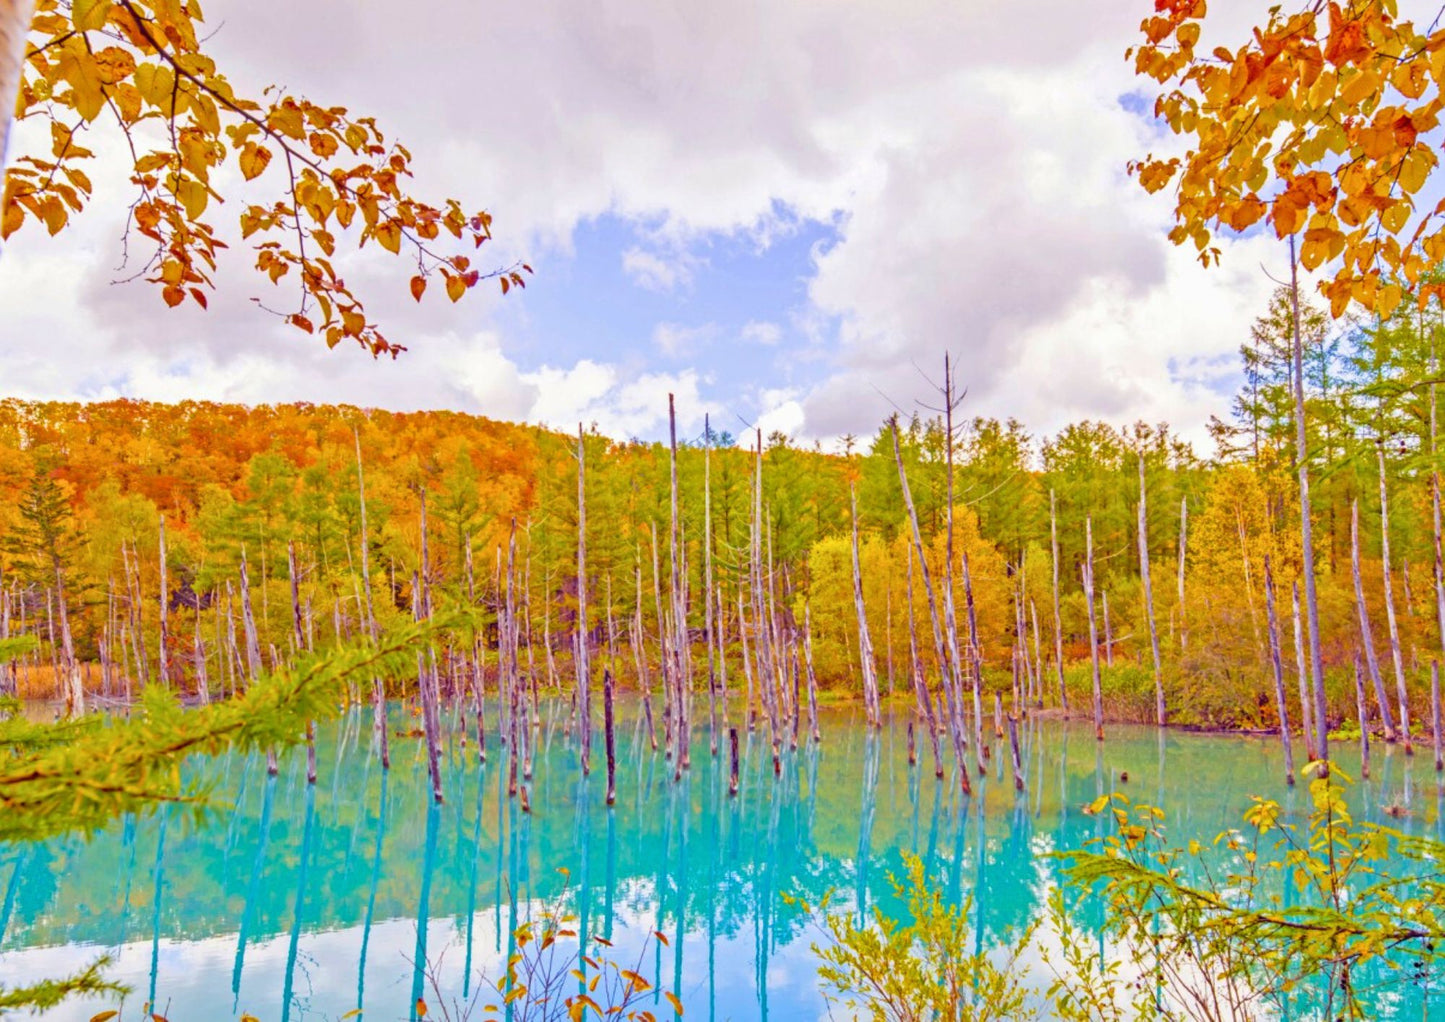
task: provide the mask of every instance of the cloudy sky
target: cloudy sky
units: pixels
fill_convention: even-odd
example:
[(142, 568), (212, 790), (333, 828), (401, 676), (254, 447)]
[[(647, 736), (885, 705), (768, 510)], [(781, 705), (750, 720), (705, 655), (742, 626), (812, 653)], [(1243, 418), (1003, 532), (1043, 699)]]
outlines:
[[(405, 261), (366, 252), (345, 270), (389, 338), (411, 349), (396, 363), (318, 344), (257, 310), (250, 299), (277, 297), (233, 249), (210, 312), (167, 309), (147, 284), (117, 284), (124, 181), (99, 167), (96, 205), (58, 239), (27, 227), (0, 257), (0, 393), (29, 397), (343, 401), (402, 409), (452, 408), (573, 428), (581, 420), (616, 436), (658, 437), (665, 428), (667, 392), (677, 393), (683, 429), (696, 430), (706, 410), (723, 429), (781, 429), (805, 441), (871, 432), (892, 407), (914, 408), (951, 351), (971, 414), (1018, 417), (1039, 433), (1080, 418), (1167, 420), (1200, 442), (1209, 413), (1225, 411), (1236, 377), (1236, 350), (1285, 265), (1283, 245), (1263, 235), (1224, 244), (1223, 267), (1206, 270), (1167, 243), (1168, 197), (1147, 195), (1124, 174), (1127, 159), (1174, 146), (1145, 116), (1149, 104), (1124, 59), (1148, 0), (1018, 0), (669, 0), (527, 1), (207, 0), (212, 52), (241, 89), (273, 84), (373, 115), (415, 152), (419, 193), (456, 196), (495, 215), (493, 261), (526, 257), (537, 277), (520, 297), (485, 290), (458, 304), (410, 301)], [(1234, 42), (1255, 4), (1238, 4), (1214, 30)]]

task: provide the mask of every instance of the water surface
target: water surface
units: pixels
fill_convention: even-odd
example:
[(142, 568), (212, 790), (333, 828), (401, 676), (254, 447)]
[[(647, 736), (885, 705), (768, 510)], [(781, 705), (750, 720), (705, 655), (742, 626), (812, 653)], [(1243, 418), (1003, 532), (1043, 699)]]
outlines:
[[(507, 774), (495, 735), (486, 766), (454, 736), (444, 759), (446, 802), (433, 805), (421, 743), (395, 738), (389, 773), (369, 754), (369, 714), (357, 713), (321, 730), (319, 783), (308, 787), (301, 750), (282, 757), (280, 776), (268, 778), (263, 756), (228, 755), (193, 764), (223, 805), (203, 819), (177, 808), (120, 820), (97, 836), (0, 849), (0, 977), (9, 984), (68, 973), (104, 952), (117, 958), (110, 976), (132, 987), (123, 1016), (136, 1018), (147, 1001), (174, 1021), (252, 1014), (263, 1020), (334, 1019), (359, 1006), (371, 1020), (412, 1018), (416, 997), (468, 998), (502, 971), (513, 930), (543, 903), (565, 902), (585, 934), (608, 938), (625, 965), (642, 952), (645, 973), (682, 999), (688, 1019), (826, 1019), (810, 945), (819, 934), (783, 893), (817, 902), (828, 891), (846, 909), (898, 911), (888, 880), (906, 850), (920, 856), (952, 900), (971, 898), (984, 941), (1020, 926), (1039, 912), (1058, 870), (1046, 852), (1080, 847), (1103, 832), (1104, 820), (1081, 809), (1099, 794), (1117, 790), (1168, 809), (1168, 832), (1180, 843), (1238, 825), (1252, 793), (1279, 798), (1298, 821), (1310, 808), (1307, 792), (1286, 790), (1278, 741), (1114, 727), (1101, 747), (1083, 722), (1036, 721), (1021, 728), (1028, 786), (1016, 793), (1002, 742), (972, 800), (959, 799), (955, 780), (936, 781), (924, 748), (922, 769), (908, 766), (903, 717), (872, 738), (852, 710), (824, 711), (822, 745), (787, 753), (777, 779), (764, 732), (743, 736), (741, 792), (728, 798), (726, 755), (710, 757), (705, 723), (695, 736), (692, 769), (674, 784), (672, 766), (626, 718), (619, 728), (617, 803), (607, 808), (600, 734), (586, 779), (552, 709), (539, 735), (529, 814), (506, 794)], [(1443, 813), (1431, 757), (1376, 748), (1373, 777), (1349, 795), (1364, 817), (1384, 820), (1388, 804), (1409, 808), (1387, 822), (1411, 832), (1437, 835)], [(103, 1005), (76, 1000), (46, 1017), (85, 1021)], [(1420, 988), (1390, 994), (1418, 1007)], [(657, 929), (668, 935), (669, 946), (644, 940)], [(1340, 748), (1347, 771), (1358, 758)]]

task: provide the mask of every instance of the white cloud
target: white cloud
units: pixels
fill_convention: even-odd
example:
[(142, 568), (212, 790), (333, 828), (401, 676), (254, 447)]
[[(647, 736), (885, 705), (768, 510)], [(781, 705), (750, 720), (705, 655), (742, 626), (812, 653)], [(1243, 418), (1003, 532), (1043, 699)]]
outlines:
[[(642, 286), (684, 293), (702, 266), (686, 253), (702, 232), (744, 233), (763, 245), (804, 216), (837, 224), (840, 240), (821, 253), (793, 323), (827, 371), (821, 384), (754, 412), (808, 438), (871, 432), (892, 401), (907, 407), (927, 394), (918, 371), (954, 352), (973, 407), (1047, 428), (1077, 416), (1169, 418), (1193, 432), (1222, 404), (1203, 375), (1229, 371), (1229, 358), (1269, 289), (1256, 264), (1275, 255), (1267, 242), (1225, 243), (1225, 270), (1204, 271), (1166, 244), (1167, 199), (1147, 196), (1122, 173), (1126, 159), (1170, 143), (1120, 107), (1118, 96), (1141, 86), (1122, 57), (1142, 17), (1136, 0), (1084, 4), (1023, 0), (1009, 9), (932, 0), (767, 3), (630, 1), (582, 7), (559, 0), (498, 7), (447, 0), (407, 10), (333, 0), (212, 0), (213, 50), (243, 89), (274, 82), (375, 115), (416, 152), (419, 190), (489, 204), (496, 217), (495, 263), (526, 252), (544, 275), (548, 256), (567, 253), (576, 225), (606, 213), (636, 218), (644, 238), (616, 255), (629, 277)], [(278, 297), (249, 273), (245, 249), (233, 249), (211, 314), (166, 312), (145, 284), (111, 288), (122, 189), (99, 184), (107, 205), (58, 240), (23, 231), (0, 264), (0, 341), (7, 343), (6, 392), (48, 396), (111, 394), (357, 401), (407, 407), (449, 406), (574, 425), (577, 417), (623, 433), (658, 429), (669, 387), (701, 409), (715, 399), (703, 372), (658, 374), (645, 365), (614, 366), (603, 353), (565, 366), (542, 350), (525, 373), (490, 319), (496, 297), (411, 303), (402, 266), (373, 252), (344, 260), (347, 280), (370, 297), (371, 314), (411, 351), (395, 364), (377, 365), (353, 351), (327, 352), (254, 310), (250, 296)], [(701, 339), (662, 323), (653, 338), (664, 357), (685, 357)], [(757, 319), (741, 330), (742, 341), (784, 348), (777, 324)], [(1221, 42), (1241, 33), (1243, 4), (1211, 23)]]
[(741, 333), (741, 339), (746, 342), (766, 346), (776, 345), (780, 341), (782, 334), (781, 328), (775, 323), (766, 321), (749, 321), (743, 327)]
[(594, 425), (605, 435), (620, 438), (663, 435), (668, 427), (668, 394), (674, 395), (680, 436), (700, 433), (705, 411), (717, 415), (720, 409), (703, 400), (698, 373), (690, 369), (679, 373), (645, 373), (626, 379), (617, 367), (584, 359), (568, 370), (548, 366), (520, 378), (538, 394), (526, 419), (566, 431), (574, 431), (579, 423), (590, 431)]
[(677, 258), (667, 258), (635, 246), (622, 252), (622, 266), (628, 277), (640, 286), (655, 291), (669, 291), (690, 284), (692, 280), (691, 262)]
[(653, 343), (662, 354), (671, 358), (676, 358), (694, 353), (698, 347), (716, 336), (717, 329), (714, 324), (705, 324), (693, 327), (689, 327), (674, 323), (664, 322), (656, 325), (652, 337)]

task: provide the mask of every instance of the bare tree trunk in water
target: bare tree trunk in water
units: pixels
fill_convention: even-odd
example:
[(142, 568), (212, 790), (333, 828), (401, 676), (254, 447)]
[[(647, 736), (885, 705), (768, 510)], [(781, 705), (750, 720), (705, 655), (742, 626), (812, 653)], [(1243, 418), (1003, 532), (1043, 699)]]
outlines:
[(1373, 635), (1364, 594), (1360, 566), (1358, 523), (1358, 502), (1351, 502), (1352, 571), (1356, 601), (1360, 635), (1370, 679), (1374, 689), (1381, 716), (1385, 741), (1392, 744), (1396, 738), (1393, 717), (1380, 675), (1374, 644)]
[(1086, 517), (1086, 559), (1083, 569), (1083, 580), (1087, 606), (1093, 683), (1093, 712), (1096, 729), (1096, 738), (1099, 742), (1104, 740), (1100, 668), (1098, 653), (1098, 638), (1095, 612), (1092, 535), (1091, 517)]
[(1292, 746), (1290, 741), (1288, 713), (1283, 676), (1280, 633), (1276, 608), (1274, 581), (1270, 557), (1267, 553), (1264, 558), (1266, 612), (1277, 707), (1285, 765), (1287, 785), (1295, 784)]
[(1393, 595), (1389, 526), (1388, 494), (1384, 450), (1382, 444), (1377, 447), (1380, 483), (1383, 585), (1389, 638), (1399, 704), (1399, 734), (1404, 743), (1404, 750), (1407, 755), (1413, 755), (1413, 747), (1410, 734), (1410, 722), (1408, 696)]
[(1139, 462), (1140, 496), (1138, 507), (1138, 538), (1141, 578), (1153, 658), (1156, 695), (1156, 723), (1162, 728), (1166, 723), (1166, 707), (1162, 681), (1160, 650), (1154, 612), (1149, 566), (1149, 554), (1146, 497), (1145, 460), (1141, 451)]
[(1050, 515), (1052, 578), (1055, 660), (1061, 707), (1066, 718), (1068, 714), (1068, 702), (1064, 674), (1059, 582), (1059, 557), (1057, 537), (1056, 506), (1055, 495), (1051, 489), (1050, 494)]
[(577, 644), (575, 656), (576, 681), (580, 722), (580, 762), (584, 775), (590, 774), (590, 753), (591, 743), (589, 694), (590, 690), (588, 656), (586, 591), (587, 587), (586, 562), (585, 449), (583, 428), (579, 422), (577, 455), (578, 463), (578, 521), (577, 566), (578, 607), (576, 624)]
[[(1301, 521), (1302, 560), (1308, 645), (1316, 701), (1315, 718), (1318, 759), (1327, 764), (1328, 710), (1326, 700), (1323, 671), (1312, 531), (1304, 393), (1302, 380), (1303, 366), (1297, 267), (1294, 238), (1291, 234), (1289, 241), (1291, 281), (1293, 386), (1296, 424), (1296, 449)], [(1323, 766), (1322, 777), (1328, 768)]]

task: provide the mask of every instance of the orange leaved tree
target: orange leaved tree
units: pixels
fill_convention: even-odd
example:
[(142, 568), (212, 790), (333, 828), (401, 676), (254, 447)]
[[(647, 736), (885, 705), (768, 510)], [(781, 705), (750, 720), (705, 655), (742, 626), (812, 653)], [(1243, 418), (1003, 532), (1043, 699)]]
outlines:
[[(1319, 287), (1337, 318), (1353, 304), (1387, 318), (1409, 292), (1422, 304), (1445, 297), (1445, 282), (1425, 272), (1445, 258), (1445, 201), (1421, 200), (1438, 165), (1445, 70), (1445, 29), (1437, 21), (1424, 29), (1399, 17), (1397, 0), (1308, 1), (1292, 9), (1273, 5), (1249, 38), (1235, 46), (1206, 44), (1206, 0), (1154, 0), (1155, 13), (1140, 24), (1146, 41), (1128, 52), (1137, 72), (1160, 84), (1153, 114), (1188, 142), (1184, 156), (1146, 157), (1128, 167), (1150, 193), (1173, 185), (1175, 224), (1169, 236), (1176, 244), (1193, 243), (1206, 267), (1221, 255), (1213, 237), (1221, 230), (1240, 232), (1262, 221), (1289, 242), (1294, 326), (1294, 390), (1304, 579), (1318, 720), (1324, 722), (1324, 696), (1313, 566), (1296, 261), (1322, 274)], [(1441, 566), (1439, 472), (1433, 475), (1437, 606), (1445, 627), (1445, 582)], [(1322, 722), (1316, 748), (1325, 757)]]
[(0, 0), (0, 154), (10, 133), (11, 117), (49, 124), (49, 133), (36, 151), (11, 153), (0, 211), (0, 240), (32, 224), (57, 234), (90, 200), (91, 125), (106, 120), (121, 129), (133, 195), (126, 230), (146, 239), (143, 263), (134, 274), (156, 284), (168, 306), (194, 301), (204, 307), (224, 244), (212, 224), (218, 171), (229, 163), (247, 180), (265, 177), (276, 189), (264, 200), (241, 206), (238, 229), (254, 250), (255, 267), (276, 285), (285, 278), (296, 287), (297, 306), (284, 316), (290, 324), (335, 346), (348, 337), (374, 355), (396, 355), (405, 348), (387, 340), (332, 263), (339, 246), (372, 244), (415, 261), (410, 291), (418, 301), (437, 275), (452, 302), (485, 279), (497, 279), (503, 292), (524, 284), (525, 263), (481, 271), (470, 253), (491, 238), (491, 218), (486, 211), (469, 211), (453, 198), (434, 204), (415, 197), (408, 188), (413, 156), (404, 146), (387, 138), (372, 118), (272, 89), (256, 100), (238, 93), (201, 44), (199, 0)]

